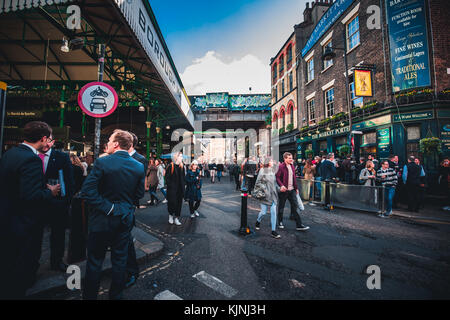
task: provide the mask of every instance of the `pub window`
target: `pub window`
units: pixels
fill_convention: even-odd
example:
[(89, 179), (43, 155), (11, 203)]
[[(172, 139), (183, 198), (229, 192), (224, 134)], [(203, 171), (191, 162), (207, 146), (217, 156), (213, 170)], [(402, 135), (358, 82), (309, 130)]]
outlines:
[[(324, 70), (328, 68), (333, 65), (333, 59), (328, 59), (330, 60), (324, 60), (323, 65), (324, 63), (323, 68)], [(332, 47), (332, 42), (330, 39), (330, 41), (326, 43), (323, 47), (323, 51), (325, 54), (325, 52), (328, 47), (331, 51)]]
[(278, 115), (275, 113), (273, 121), (273, 129), (278, 129)]
[(325, 91), (325, 105), (326, 117), (330, 117), (334, 115), (334, 88), (328, 89), (330, 90)]
[(315, 104), (314, 99), (311, 99), (307, 101), (307, 105), (309, 121), (312, 122), (314, 122), (316, 117), (315, 112)]
[(362, 136), (362, 145), (376, 144), (376, 132), (369, 132), (371, 133), (367, 133)]
[(294, 124), (294, 109), (292, 105), (289, 110), (290, 114), (289, 112), (290, 118), (290, 124), (294, 125), (292, 124)]
[(346, 28), (347, 44), (347, 51), (349, 51), (356, 47), (356, 46), (360, 44), (359, 20), (359, 19), (358, 15), (356, 16), (347, 24)]
[(408, 141), (415, 140), (420, 140), (420, 126), (410, 126), (412, 127), (407, 127), (407, 139)]
[(279, 65), (280, 64), (279, 72), (280, 78), (283, 74), (284, 70), (284, 56), (281, 56), (280, 59)]
[(336, 138), (336, 143), (337, 147), (339, 145), (343, 145), (347, 144), (347, 137), (343, 136), (344, 137), (340, 137)]
[(283, 109), (280, 114), (281, 121), (281, 125), (280, 128), (285, 128), (285, 113)]
[(324, 141), (320, 141), (319, 146), (319, 150), (322, 152), (327, 153), (327, 142), (326, 140)]
[(277, 79), (277, 64), (275, 63), (273, 67), (273, 82), (275, 85), (275, 83)]
[(284, 97), (285, 93), (285, 81), (283, 78), (281, 88), (282, 88), (282, 92), (281, 97)]
[(309, 82), (313, 80), (314, 78), (314, 60), (312, 56), (306, 63), (307, 65), (307, 82)]
[(287, 50), (287, 64), (289, 65), (292, 61), (292, 46), (290, 45)]

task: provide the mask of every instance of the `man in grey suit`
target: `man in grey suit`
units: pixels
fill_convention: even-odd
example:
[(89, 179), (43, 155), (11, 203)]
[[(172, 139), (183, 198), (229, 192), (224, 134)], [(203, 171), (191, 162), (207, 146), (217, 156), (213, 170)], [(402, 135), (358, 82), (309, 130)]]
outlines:
[(90, 206), (88, 225), (89, 229), (87, 249), (88, 257), (87, 261), (85, 282), (83, 295), (83, 299), (97, 299), (103, 263), (107, 249), (111, 246), (112, 280), (109, 295), (109, 299), (121, 299), (126, 279), (126, 272), (130, 233), (134, 225), (135, 202), (144, 196), (145, 189), (144, 184), (145, 177), (143, 165), (130, 157), (128, 152), (134, 140), (129, 132), (117, 129), (110, 137), (106, 149), (108, 156), (97, 159), (91, 172), (82, 186), (81, 194)]

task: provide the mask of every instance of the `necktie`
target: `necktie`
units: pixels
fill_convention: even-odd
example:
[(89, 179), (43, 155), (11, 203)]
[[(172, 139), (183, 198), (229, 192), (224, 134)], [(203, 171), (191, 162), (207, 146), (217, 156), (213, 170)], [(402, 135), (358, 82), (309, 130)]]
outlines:
[(43, 166), (43, 172), (45, 175), (45, 154), (40, 154), (37, 156), (39, 156), (42, 162)]

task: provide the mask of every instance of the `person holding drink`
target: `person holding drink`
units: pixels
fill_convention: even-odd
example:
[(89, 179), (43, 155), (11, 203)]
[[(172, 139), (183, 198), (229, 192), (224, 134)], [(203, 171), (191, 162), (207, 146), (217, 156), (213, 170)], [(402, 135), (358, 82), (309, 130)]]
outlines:
[(385, 188), (386, 214), (382, 214), (378, 215), (383, 218), (388, 217), (392, 214), (392, 207), (393, 201), (395, 194), (395, 190), (398, 180), (396, 171), (392, 168), (390, 168), (388, 160), (384, 160), (381, 164), (381, 168), (377, 172), (377, 179)]

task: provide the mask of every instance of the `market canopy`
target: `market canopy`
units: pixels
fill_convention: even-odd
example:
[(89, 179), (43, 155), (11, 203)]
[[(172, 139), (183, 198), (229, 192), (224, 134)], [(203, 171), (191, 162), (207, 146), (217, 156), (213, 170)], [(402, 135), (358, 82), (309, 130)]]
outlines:
[[(30, 87), (44, 84), (62, 84), (85, 83), (97, 80), (97, 44), (102, 43), (106, 45), (104, 81), (111, 84), (117, 91), (127, 91), (141, 104), (150, 108), (153, 118), (157, 118), (161, 126), (168, 125), (192, 128), (194, 119), (186, 93), (157, 23), (153, 12), (147, 0), (53, 0), (0, 0), (0, 80), (5, 82), (10, 86)], [(65, 52), (61, 51), (63, 37), (69, 41), (73, 39), (83, 39), (86, 45), (79, 50)], [(79, 29), (69, 29), (74, 16), (80, 8), (81, 17)]]

